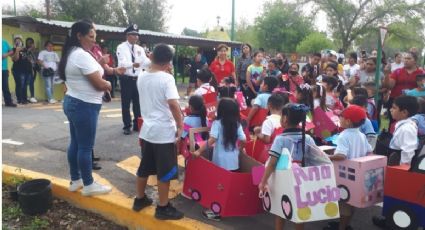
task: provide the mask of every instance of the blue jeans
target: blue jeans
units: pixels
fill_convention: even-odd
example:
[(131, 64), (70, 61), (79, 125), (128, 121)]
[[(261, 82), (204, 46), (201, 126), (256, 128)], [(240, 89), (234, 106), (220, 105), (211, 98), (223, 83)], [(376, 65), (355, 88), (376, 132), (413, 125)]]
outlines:
[(95, 141), (97, 123), (99, 112), (101, 108), (101, 104), (94, 104), (85, 102), (65, 94), (63, 105), (64, 112), (68, 119), (70, 130), (70, 143), (67, 151), (68, 161), (70, 169), (71, 180), (75, 181), (76, 180), (82, 179), (85, 186), (93, 183), (92, 170), (92, 152)]
[(18, 103), (23, 103), (27, 102), (27, 90), (32, 73), (19, 70), (12, 70), (14, 77), (16, 85), (15, 90), (16, 95)]
[(51, 100), (53, 95), (53, 76), (49, 77), (42, 77), (44, 78), (45, 90), (47, 97), (48, 100)]

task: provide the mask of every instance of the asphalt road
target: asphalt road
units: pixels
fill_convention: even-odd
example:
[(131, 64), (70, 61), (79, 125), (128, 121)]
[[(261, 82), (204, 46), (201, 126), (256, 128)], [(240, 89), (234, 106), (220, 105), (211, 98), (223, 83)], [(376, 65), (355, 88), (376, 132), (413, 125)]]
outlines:
[[(66, 157), (66, 150), (69, 138), (67, 119), (63, 113), (60, 103), (52, 106), (40, 104), (21, 106), (17, 108), (2, 107), (2, 155), (3, 163), (64, 178), (69, 178), (69, 170)], [(102, 108), (99, 119), (96, 139), (95, 152), (101, 159), (100, 163), (104, 169), (95, 172), (110, 181), (115, 187), (130, 197), (135, 195), (135, 175), (117, 166), (118, 163), (131, 157), (140, 155), (136, 133), (126, 136), (122, 134), (122, 127), (120, 103), (117, 99), (112, 102), (105, 104)], [(273, 216), (266, 213), (251, 217), (240, 217), (224, 218), (219, 222), (203, 220), (201, 214), (202, 206), (179, 195), (172, 202), (189, 217), (203, 221), (222, 229), (273, 229)], [(376, 229), (371, 222), (371, 216), (380, 214), (381, 208), (376, 206), (370, 208), (357, 210), (351, 224), (354, 229), (365, 229), (369, 230)], [(322, 229), (328, 221), (322, 221), (306, 224), (306, 229)], [(148, 193), (150, 197), (156, 197), (156, 191), (150, 186)], [(180, 168), (181, 173), (180, 180), (183, 176), (183, 168)], [(288, 224), (289, 229), (293, 229), (293, 224)], [(185, 104), (184, 99), (180, 103)]]

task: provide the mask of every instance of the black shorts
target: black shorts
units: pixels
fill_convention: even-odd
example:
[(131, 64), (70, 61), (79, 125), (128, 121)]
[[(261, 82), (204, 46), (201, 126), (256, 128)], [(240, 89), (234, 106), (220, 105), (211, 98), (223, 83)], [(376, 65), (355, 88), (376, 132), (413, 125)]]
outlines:
[(142, 159), (138, 168), (137, 173), (137, 177), (147, 177), (150, 175), (157, 175), (157, 180), (163, 182), (167, 182), (173, 179), (177, 179), (178, 175), (177, 154), (176, 147), (174, 143), (161, 144), (157, 144), (151, 143), (145, 140), (142, 140)]
[(197, 76), (195, 75), (190, 75), (189, 79), (189, 83), (194, 84), (198, 83), (197, 82)]

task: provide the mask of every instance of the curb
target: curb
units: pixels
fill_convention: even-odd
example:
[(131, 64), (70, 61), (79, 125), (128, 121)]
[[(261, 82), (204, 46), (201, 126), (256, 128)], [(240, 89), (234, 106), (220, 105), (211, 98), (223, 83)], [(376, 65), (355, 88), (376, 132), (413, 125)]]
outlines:
[(53, 195), (68, 202), (77, 207), (102, 215), (103, 217), (120, 225), (125, 226), (132, 230), (149, 229), (169, 230), (170, 229), (176, 230), (195, 229), (216, 229), (212, 226), (186, 217), (181, 220), (175, 221), (161, 221), (154, 218), (155, 207), (153, 206), (148, 207), (138, 213), (131, 210), (133, 199), (119, 192), (115, 192), (116, 188), (113, 188), (113, 192), (107, 195), (88, 197), (83, 196), (78, 192), (69, 192), (68, 189), (69, 181), (61, 178), (16, 167), (3, 164), (2, 167), (2, 175), (3, 183), (12, 184), (15, 178), (28, 179), (26, 180), (33, 179), (42, 178), (50, 180), (52, 184), (52, 191)]

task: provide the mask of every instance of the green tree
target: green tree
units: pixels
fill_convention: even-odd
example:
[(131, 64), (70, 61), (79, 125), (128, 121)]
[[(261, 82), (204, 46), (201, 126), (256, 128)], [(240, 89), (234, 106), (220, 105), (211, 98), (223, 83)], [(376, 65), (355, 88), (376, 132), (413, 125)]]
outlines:
[(306, 54), (310, 53), (319, 52), (324, 49), (335, 49), (335, 45), (334, 44), (331, 40), (327, 38), (325, 34), (317, 32), (315, 32), (310, 34), (303, 40), (298, 44), (296, 49), (297, 53), (302, 53)]
[(256, 34), (256, 31), (254, 25), (250, 24), (245, 18), (241, 18), (237, 23), (235, 27), (235, 40), (241, 42), (245, 43), (249, 43), (252, 47), (257, 47), (258, 45)]
[(310, 2), (318, 9), (326, 13), (329, 27), (334, 39), (340, 43), (342, 49), (346, 51), (356, 39), (381, 25), (397, 22), (401, 22), (405, 19), (414, 16), (425, 15), (425, 0), (413, 0), (409, 1), (399, 0), (359, 0), (355, 1), (349, 0), (299, 0), (298, 4), (304, 5), (305, 3)]
[(156, 31), (162, 32), (166, 31), (166, 24), (168, 12), (169, 7), (166, 0), (122, 0), (124, 4), (123, 3), (123, 8), (124, 8), (128, 17), (129, 22), (134, 23), (138, 25), (140, 29)]
[(256, 36), (259, 44), (261, 44), (265, 49), (276, 50), (287, 52), (292, 52), (296, 50), (296, 45), (312, 32), (313, 27), (311, 18), (303, 16), (301, 5), (296, 4), (284, 3), (280, 0), (268, 1), (263, 6), (263, 11), (261, 15), (255, 19)]
[(183, 35), (197, 37), (201, 37), (201, 33), (198, 32), (198, 31), (188, 28), (185, 27), (182, 32), (181, 34)]

